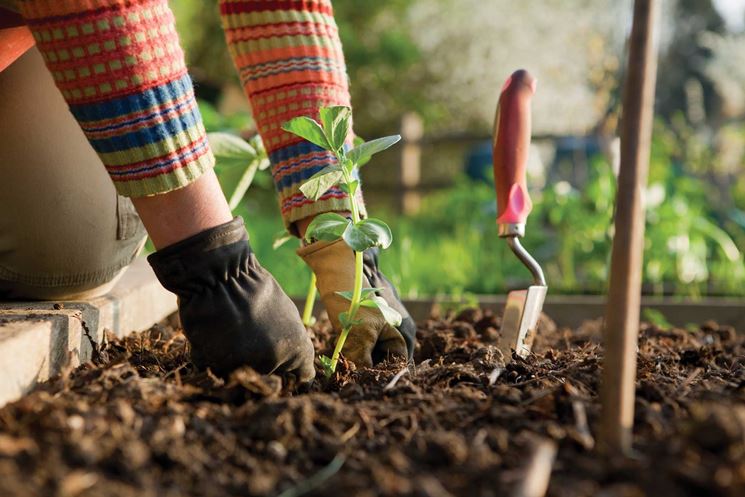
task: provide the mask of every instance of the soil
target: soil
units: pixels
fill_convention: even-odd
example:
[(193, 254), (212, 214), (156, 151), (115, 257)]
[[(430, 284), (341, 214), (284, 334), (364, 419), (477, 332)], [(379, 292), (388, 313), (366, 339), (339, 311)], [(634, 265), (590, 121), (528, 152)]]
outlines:
[[(594, 448), (599, 416), (598, 392), (602, 350), (599, 344), (599, 322), (590, 322), (576, 330), (560, 329), (544, 318), (531, 356), (505, 366), (495, 346), (500, 320), (477, 309), (420, 323), (414, 367), (394, 362), (355, 372), (346, 364), (330, 382), (319, 377), (308, 392), (292, 393), (278, 376), (262, 376), (246, 367), (226, 381), (195, 369), (188, 361), (188, 345), (180, 331), (164, 324), (122, 340), (110, 339), (100, 347), (93, 362), (66, 372), (0, 411), (0, 496), (77, 496), (255, 496), (344, 495), (368, 497), (400, 495), (434, 497), (515, 495), (538, 445), (558, 447), (547, 496), (745, 496), (745, 338), (730, 327), (707, 323), (694, 330), (662, 329), (646, 324), (640, 330), (634, 452), (630, 458), (605, 458)], [(313, 328), (317, 350), (329, 349), (330, 329), (327, 321)]]

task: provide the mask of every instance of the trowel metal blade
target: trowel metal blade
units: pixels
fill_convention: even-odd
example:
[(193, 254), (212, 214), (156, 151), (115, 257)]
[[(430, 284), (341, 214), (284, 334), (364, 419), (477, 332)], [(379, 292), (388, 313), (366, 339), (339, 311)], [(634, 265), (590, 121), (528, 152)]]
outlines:
[(509, 292), (507, 298), (501, 324), (501, 334), (499, 344), (499, 348), (503, 354), (506, 362), (510, 362), (513, 350), (521, 357), (526, 357), (530, 352), (535, 334), (537, 324), (543, 305), (547, 291), (547, 286), (537, 286), (533, 285), (526, 290), (521, 290)]

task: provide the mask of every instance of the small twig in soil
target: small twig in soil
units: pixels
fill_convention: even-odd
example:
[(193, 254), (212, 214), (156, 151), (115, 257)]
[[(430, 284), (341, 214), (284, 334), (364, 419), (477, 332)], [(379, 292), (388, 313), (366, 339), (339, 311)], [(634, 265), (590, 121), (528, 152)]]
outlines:
[(572, 406), (576, 428), (580, 437), (580, 442), (586, 450), (592, 450), (595, 445), (595, 441), (590, 431), (587, 420), (586, 410), (583, 402), (575, 399), (576, 400), (572, 400)]
[(388, 391), (394, 388), (397, 383), (401, 378), (405, 374), (408, 372), (408, 366), (398, 372), (391, 380), (383, 389), (383, 391)]
[(681, 386), (681, 390), (686, 389), (700, 374), (703, 370), (703, 369), (699, 367), (697, 368), (691, 372), (683, 382)]
[(512, 495), (514, 497), (543, 497), (548, 488), (551, 473), (557, 450), (556, 444), (550, 440), (544, 439), (537, 442), (534, 449), (526, 469), (524, 479), (517, 486)]
[(368, 440), (374, 438), (374, 430), (371, 424), (369, 417), (365, 411), (361, 410), (357, 412), (359, 416), (365, 426)]
[(491, 372), (488, 377), (489, 382), (488, 384), (489, 386), (493, 386), (496, 382), (503, 371), (503, 368), (497, 367), (491, 371)]
[(417, 479), (417, 486), (421, 487), (425, 494), (431, 497), (453, 497), (453, 494), (448, 491), (436, 477), (432, 476), (425, 476)]
[(175, 369), (165, 374), (164, 378), (166, 381), (169, 377), (174, 376), (177, 386), (181, 387), (182, 385), (181, 377), (180, 372), (182, 369), (189, 365), (189, 363), (183, 363)]
[(416, 416), (412, 413), (409, 414), (410, 424), (410, 428), (404, 435), (403, 439), (404, 443), (408, 443), (412, 439), (414, 435), (418, 430), (419, 426)]
[(414, 366), (414, 371), (416, 374), (417, 368), (417, 367), (422, 368), (430, 367), (431, 359), (427, 359), (418, 364), (418, 365), (414, 363), (413, 368)]
[(359, 423), (355, 423), (354, 425), (341, 435), (340, 440), (343, 443), (345, 443), (351, 439), (358, 432), (360, 428), (360, 424)]
[(519, 405), (524, 406), (528, 405), (536, 401), (541, 399), (554, 393), (554, 390), (549, 388), (550, 389), (545, 389), (536, 394), (529, 398), (521, 402)]
[(329, 464), (310, 477), (296, 485), (282, 492), (276, 497), (299, 497), (308, 493), (317, 488), (338, 472), (344, 464), (346, 459), (342, 454), (338, 454)]
[(183, 339), (183, 335), (180, 335), (174, 334), (165, 344), (163, 347), (163, 352), (167, 354), (170, 350), (171, 345), (173, 345), (173, 343), (177, 341), (181, 341)]
[(399, 420), (406, 419), (408, 416), (405, 414), (395, 414), (380, 421), (380, 428), (384, 428), (391, 424), (392, 423)]

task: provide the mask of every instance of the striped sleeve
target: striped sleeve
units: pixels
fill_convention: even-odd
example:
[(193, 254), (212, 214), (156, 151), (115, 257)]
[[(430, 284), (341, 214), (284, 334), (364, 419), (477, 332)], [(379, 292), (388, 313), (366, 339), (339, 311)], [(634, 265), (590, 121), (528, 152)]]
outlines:
[[(228, 46), (245, 92), (250, 102), (254, 117), (272, 163), (272, 172), (285, 224), (290, 228), (295, 221), (323, 212), (347, 210), (348, 196), (337, 187), (330, 188), (317, 202), (306, 198), (298, 188), (311, 176), (336, 160), (332, 154), (281, 129), (283, 123), (295, 117), (304, 115), (317, 119), (320, 107), (335, 105), (351, 106), (345, 63), (330, 0), (220, 0), (220, 12)], [(361, 193), (359, 203), (364, 214)]]
[(32, 32), (41, 53), (72, 113), (101, 159), (120, 194), (133, 197), (163, 193), (186, 186), (215, 164), (210, 150), (175, 28), (173, 15), (165, 0), (27, 0), (20, 3), (21, 11)]

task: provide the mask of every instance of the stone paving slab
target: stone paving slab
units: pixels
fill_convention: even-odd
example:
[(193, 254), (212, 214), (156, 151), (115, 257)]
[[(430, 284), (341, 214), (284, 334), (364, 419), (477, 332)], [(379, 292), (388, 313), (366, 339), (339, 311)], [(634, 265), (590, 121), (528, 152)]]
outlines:
[(0, 302), (0, 406), (25, 394), (37, 384), (56, 374), (65, 366), (76, 366), (89, 360), (93, 350), (93, 344), (101, 341), (106, 329), (120, 336), (146, 329), (169, 316), (176, 310), (176, 297), (161, 287), (144, 258), (138, 258), (127, 270), (115, 287), (105, 296), (87, 301), (39, 302)]

